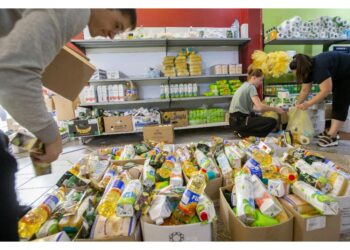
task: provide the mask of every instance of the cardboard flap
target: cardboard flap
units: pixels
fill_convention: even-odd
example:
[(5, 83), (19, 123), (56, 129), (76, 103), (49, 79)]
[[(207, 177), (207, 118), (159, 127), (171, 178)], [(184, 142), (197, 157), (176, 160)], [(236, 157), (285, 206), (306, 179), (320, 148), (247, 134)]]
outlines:
[(42, 75), (42, 82), (45, 87), (62, 96), (69, 100), (74, 101), (77, 97), (83, 88), (87, 83), (95, 71), (95, 67), (88, 61), (83, 57), (71, 49), (65, 46), (46, 69)]

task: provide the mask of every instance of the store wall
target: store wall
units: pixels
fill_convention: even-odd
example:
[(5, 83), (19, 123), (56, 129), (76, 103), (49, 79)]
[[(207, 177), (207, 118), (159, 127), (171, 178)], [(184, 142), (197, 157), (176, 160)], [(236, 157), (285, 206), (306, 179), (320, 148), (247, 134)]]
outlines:
[[(278, 25), (285, 20), (291, 18), (295, 16), (300, 16), (304, 21), (311, 20), (317, 18), (321, 16), (339, 16), (349, 21), (350, 21), (350, 13), (348, 9), (263, 9), (262, 14), (262, 18), (265, 30)], [(283, 46), (279, 45), (271, 46), (270, 45), (265, 47), (265, 51), (269, 52), (277, 50), (295, 50), (299, 53), (303, 53), (311, 55), (315, 55), (322, 52), (322, 46), (318, 45), (305, 45)]]
[[(262, 49), (262, 42), (261, 38), (262, 30), (262, 13), (261, 9), (138, 9), (137, 12), (138, 19), (137, 24), (138, 26), (142, 25), (145, 27), (187, 27), (191, 26), (196, 27), (230, 27), (235, 18), (238, 18), (240, 24), (245, 23), (249, 23), (249, 35), (252, 39), (248, 44), (241, 49), (240, 61), (242, 62), (244, 70), (249, 65), (251, 61), (250, 57), (252, 52), (257, 49)], [(79, 34), (75, 39), (82, 39), (82, 34)]]

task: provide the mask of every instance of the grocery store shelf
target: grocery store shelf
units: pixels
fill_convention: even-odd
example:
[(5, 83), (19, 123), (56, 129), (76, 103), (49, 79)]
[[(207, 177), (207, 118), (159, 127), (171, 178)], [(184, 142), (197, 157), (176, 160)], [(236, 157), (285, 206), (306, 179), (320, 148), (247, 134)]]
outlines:
[[(174, 130), (183, 130), (192, 129), (201, 128), (220, 127), (227, 126), (230, 124), (227, 122), (220, 122), (216, 123), (211, 123), (195, 125), (191, 125), (183, 127), (175, 127)], [(83, 138), (96, 137), (112, 135), (130, 134), (143, 133), (143, 131), (142, 130), (138, 130), (136, 131), (123, 132), (109, 133), (104, 133), (97, 135), (80, 136), (74, 137), (77, 138)]]
[(89, 40), (72, 40), (72, 43), (81, 48), (127, 48), (148, 47), (161, 47), (166, 46), (166, 40), (164, 39), (142, 39), (124, 40), (120, 40), (100, 39), (93, 39)]
[(238, 46), (243, 45), (251, 40), (250, 38), (244, 39), (232, 39), (228, 38), (214, 39), (216, 38), (210, 39), (195, 38), (191, 38), (185, 39), (187, 38), (182, 38), (180, 39), (168, 39), (167, 42), (168, 46), (174, 46), (172, 47), (181, 46)]
[(92, 84), (103, 85), (107, 85), (112, 83), (116, 83), (132, 81), (137, 82), (164, 82), (168, 80), (168, 77), (151, 78), (143, 77), (145, 78), (139, 77), (140, 78), (135, 77), (137, 78), (129, 78), (111, 79), (95, 80), (91, 80), (88, 82)]
[(174, 130), (181, 130), (192, 129), (201, 128), (218, 127), (227, 126), (230, 124), (227, 122), (220, 122), (216, 123), (210, 123), (195, 125), (191, 125), (184, 127), (175, 127)]
[(81, 107), (85, 107), (100, 106), (110, 106), (125, 105), (136, 104), (140, 104), (159, 103), (166, 103), (170, 102), (170, 99), (146, 99), (144, 100), (126, 101), (113, 102), (95, 103), (84, 103), (80, 104)]
[(209, 82), (214, 80), (225, 79), (235, 79), (239, 77), (245, 77), (248, 75), (246, 74), (227, 74), (223, 75), (207, 75), (195, 76), (173, 77), (165, 77), (151, 78), (143, 77), (127, 78), (113, 79), (91, 80), (89, 82), (90, 84), (99, 85), (107, 85), (115, 83), (119, 83), (123, 82), (132, 81), (139, 83), (154, 82), (158, 83), (165, 82), (169, 80), (170, 82), (189, 81), (194, 81)]
[(241, 77), (245, 77), (248, 75), (246, 74), (227, 74), (223, 75), (209, 75), (193, 76), (175, 77), (170, 77), (170, 82), (173, 81), (193, 81), (191, 80), (210, 81), (220, 79), (234, 78)]
[(171, 47), (182, 46), (239, 46), (244, 44), (250, 41), (250, 38), (244, 39), (210, 39), (190, 38), (188, 39), (185, 38), (181, 39), (142, 39), (120, 40), (99, 39), (83, 40), (72, 40), (72, 43), (81, 48), (126, 48), (149, 47), (160, 47), (167, 46)]
[(171, 98), (172, 103), (173, 102), (181, 101), (185, 101), (202, 100), (207, 100), (224, 99), (231, 99), (232, 97), (232, 95), (228, 95), (226, 96), (203, 96), (193, 97), (177, 98)]
[(298, 39), (295, 38), (291, 39), (278, 39), (272, 40), (268, 42), (265, 42), (265, 45), (327, 45), (331, 44), (340, 43), (347, 41), (346, 39)]

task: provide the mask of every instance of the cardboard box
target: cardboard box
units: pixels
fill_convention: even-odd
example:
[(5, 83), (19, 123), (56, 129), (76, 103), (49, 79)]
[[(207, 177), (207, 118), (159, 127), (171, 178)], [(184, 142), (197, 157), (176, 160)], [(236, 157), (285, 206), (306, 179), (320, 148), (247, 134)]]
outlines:
[(171, 109), (167, 110), (161, 110), (161, 116), (162, 124), (171, 124), (175, 127), (183, 127), (188, 126), (188, 111), (185, 109)]
[(76, 236), (72, 241), (90, 242), (103, 241), (142, 241), (141, 226), (140, 222), (138, 222), (136, 226), (133, 234), (129, 236), (119, 236), (108, 238), (95, 240), (91, 239), (83, 239), (79, 238), (82, 229), (80, 229)]
[(340, 237), (340, 214), (333, 216), (314, 216), (307, 218), (303, 217), (288, 204), (284, 199), (280, 199), (282, 204), (289, 212), (293, 214), (294, 218), (294, 227), (293, 240), (296, 241), (338, 241)]
[(74, 102), (71, 101), (61, 96), (56, 95), (52, 97), (52, 98), (54, 105), (54, 107), (56, 112), (57, 120), (60, 121), (66, 121), (71, 120), (75, 118), (75, 110), (77, 106), (78, 106), (80, 102), (79, 99), (74, 100)]
[(346, 233), (350, 232), (350, 196), (344, 196), (340, 197), (335, 197), (338, 201), (339, 202), (340, 216), (340, 232), (342, 233)]
[(231, 192), (233, 188), (233, 185), (220, 188), (220, 215), (226, 228), (230, 233), (231, 239), (234, 241), (292, 241), (293, 237), (293, 218), (292, 214), (286, 211), (290, 217), (288, 221), (275, 226), (265, 227), (251, 227), (247, 226), (235, 216), (230, 206), (226, 200), (223, 193), (224, 190), (228, 190)]
[(107, 117), (103, 117), (104, 123), (105, 132), (107, 133), (124, 132), (129, 132), (133, 131), (132, 118), (131, 114), (130, 116), (121, 116)]
[[(207, 184), (204, 192), (205, 192), (210, 199), (215, 203), (215, 201), (218, 201), (220, 197), (220, 192), (219, 190), (222, 186), (223, 182), (223, 178), (221, 173), (220, 171), (220, 176), (217, 178), (210, 180)], [(185, 183), (187, 184), (189, 180), (189, 178), (183, 172), (183, 175), (185, 179)]]
[(47, 88), (71, 101), (75, 100), (83, 88), (87, 83), (95, 71), (95, 68), (88, 60), (71, 49), (65, 46), (46, 69), (42, 75), (42, 79), (43, 85)]
[(138, 115), (134, 115), (132, 118), (133, 126), (135, 131), (141, 131), (146, 126), (154, 125), (158, 125), (161, 124), (161, 117), (159, 112), (155, 112), (147, 116)]
[(205, 224), (200, 223), (190, 224), (171, 226), (160, 226), (152, 223), (149, 218), (145, 217), (141, 217), (141, 224), (143, 239), (145, 241), (213, 241), (213, 223)]
[(144, 127), (143, 132), (143, 136), (144, 140), (150, 140), (158, 142), (162, 142), (170, 144), (174, 143), (174, 130), (172, 125), (156, 125), (154, 126), (148, 126)]
[(68, 132), (70, 137), (88, 136), (91, 135), (98, 135), (102, 133), (103, 132), (102, 119), (101, 117), (95, 119), (81, 120), (72, 120), (68, 122)]

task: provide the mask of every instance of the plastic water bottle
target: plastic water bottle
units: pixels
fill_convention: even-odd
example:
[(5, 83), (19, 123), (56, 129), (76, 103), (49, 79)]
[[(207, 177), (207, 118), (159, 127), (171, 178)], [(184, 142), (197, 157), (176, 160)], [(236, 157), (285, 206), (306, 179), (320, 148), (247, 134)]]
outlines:
[(233, 33), (233, 38), (236, 39), (240, 38), (240, 33), (239, 28), (240, 30), (239, 23), (238, 19), (235, 19), (232, 25), (231, 24), (232, 35)]

